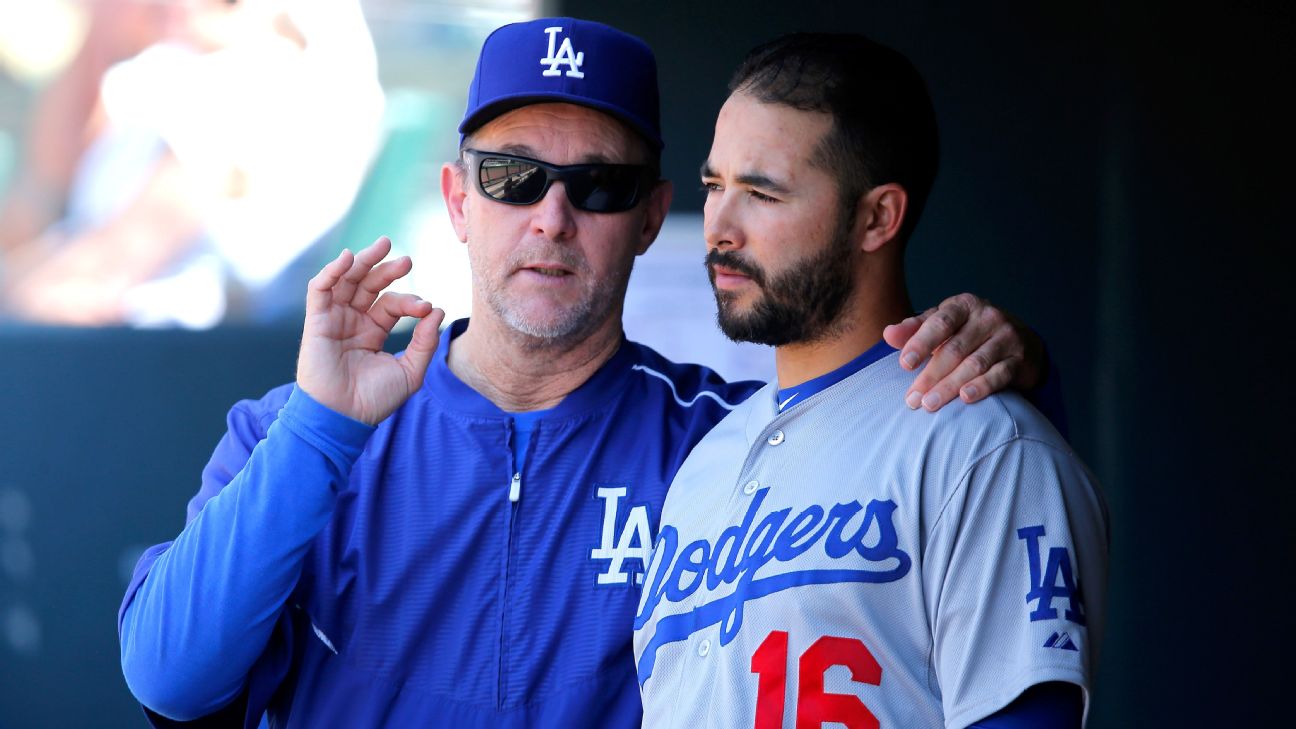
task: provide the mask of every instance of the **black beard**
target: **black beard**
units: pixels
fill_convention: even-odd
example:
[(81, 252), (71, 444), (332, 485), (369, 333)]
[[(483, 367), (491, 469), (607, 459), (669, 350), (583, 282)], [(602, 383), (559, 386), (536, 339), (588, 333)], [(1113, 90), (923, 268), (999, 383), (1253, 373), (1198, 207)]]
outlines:
[[(840, 225), (828, 247), (814, 255), (800, 261), (772, 278), (754, 264), (732, 252), (710, 251), (705, 260), (717, 304), (717, 323), (725, 336), (736, 342), (750, 342), (773, 346), (816, 341), (830, 336), (853, 290), (852, 265), (852, 247), (848, 238), (849, 227)], [(721, 265), (749, 276), (763, 293), (748, 313), (741, 314), (733, 310), (735, 294), (715, 289), (714, 265)]]

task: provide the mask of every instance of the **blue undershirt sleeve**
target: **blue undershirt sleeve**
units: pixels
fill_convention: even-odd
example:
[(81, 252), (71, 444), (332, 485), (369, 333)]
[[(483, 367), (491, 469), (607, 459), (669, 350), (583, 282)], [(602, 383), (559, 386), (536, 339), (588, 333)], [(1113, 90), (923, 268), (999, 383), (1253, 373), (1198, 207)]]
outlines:
[(1074, 684), (1059, 682), (1047, 682), (1030, 687), (1007, 707), (996, 713), (971, 725), (967, 729), (1081, 729), (1084, 710), (1084, 701), (1081, 688)]
[(207, 501), (171, 545), (158, 554), (145, 575), (137, 575), (138, 589), (122, 609), (119, 625), (123, 673), (132, 692), (143, 705), (167, 718), (185, 721), (212, 714), (240, 696), (249, 671), (267, 645), (285, 603), (297, 583), (310, 544), (332, 515), (338, 489), (343, 486), (374, 428), (330, 410), (295, 388), (278, 417), (230, 483)]

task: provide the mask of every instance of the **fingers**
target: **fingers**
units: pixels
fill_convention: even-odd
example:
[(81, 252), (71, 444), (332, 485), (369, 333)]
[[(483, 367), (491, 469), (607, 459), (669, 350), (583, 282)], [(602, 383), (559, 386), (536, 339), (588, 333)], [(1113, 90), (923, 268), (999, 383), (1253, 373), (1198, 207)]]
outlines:
[(412, 268), (412, 260), (407, 256), (402, 256), (395, 259), (383, 262), (372, 268), (359, 283), (351, 302), (351, 306), (361, 311), (367, 311), (383, 291), (395, 281), (409, 273)]
[(353, 255), (349, 249), (344, 249), (338, 256), (309, 281), (307, 288), (307, 299), (306, 304), (307, 314), (318, 313), (326, 309), (331, 303), (333, 299), (333, 289), (343, 275), (351, 268), (353, 261)]
[(947, 299), (937, 308), (924, 313), (921, 326), (909, 339), (901, 353), (901, 365), (912, 370), (930, 356), (930, 360), (911, 384), (905, 399), (908, 406), (916, 410), (920, 405), (932, 411), (948, 401), (958, 389), (947, 384), (944, 390), (933, 394), (932, 390), (956, 369), (966, 357), (977, 350), (988, 336), (977, 324), (972, 312), (981, 301), (968, 293)]
[(898, 350), (902, 350), (913, 334), (917, 332), (925, 319), (935, 309), (930, 309), (923, 314), (909, 317), (898, 323), (889, 325), (884, 328), (883, 337), (887, 344)]
[(1020, 361), (1014, 358), (996, 363), (984, 374), (978, 377), (974, 377), (959, 389), (959, 397), (966, 403), (971, 404), (1005, 388), (1011, 383), (1015, 376), (1015, 372), (1020, 369)]
[[(960, 396), (966, 402), (974, 402), (998, 391), (1008, 384), (1021, 361), (1020, 356), (1005, 351), (1006, 338), (1000, 337), (989, 341), (960, 361), (952, 371), (935, 383), (922, 396), (920, 405), (931, 413)], [(937, 362), (935, 358), (924, 370), (923, 375)]]
[(978, 401), (1009, 386), (1022, 369), (1025, 353), (1024, 345), (1012, 322), (1003, 312), (983, 301), (977, 300), (977, 306), (961, 329), (941, 345), (911, 386), (905, 402), (912, 408), (922, 407), (933, 412), (958, 397), (969, 403)]
[(914, 369), (931, 355), (944, 342), (965, 325), (979, 300), (971, 294), (961, 294), (944, 300), (937, 308), (927, 311), (920, 317), (921, 325), (905, 344), (900, 359), (902, 366), (908, 369)]
[[(939, 346), (910, 387), (911, 393), (915, 391), (924, 395), (923, 406), (927, 405), (927, 395), (940, 383), (944, 383), (944, 392), (939, 403), (948, 402), (950, 394), (958, 391), (958, 387), (969, 379), (984, 372), (1000, 358), (997, 352), (981, 351), (986, 341), (986, 333), (970, 323)], [(954, 375), (960, 368), (965, 372), (971, 370), (972, 374), (953, 385)]]
[(388, 261), (381, 261), (391, 251), (391, 241), (384, 236), (355, 255), (345, 250), (312, 279), (308, 288), (307, 311), (321, 311), (331, 304), (348, 305), (361, 311), (367, 311), (386, 287), (396, 280), (409, 273), (413, 264), (407, 255)]
[(350, 267), (334, 285), (332, 295), (332, 303), (346, 305), (350, 305), (360, 283), (381, 260), (390, 252), (391, 242), (386, 236), (382, 236), (369, 246), (355, 254)]
[(391, 292), (387, 292), (380, 297), (369, 310), (368, 314), (373, 321), (386, 332), (390, 332), (400, 318), (407, 316), (422, 318), (428, 316), (433, 307), (430, 303), (413, 294)]
[(445, 312), (440, 309), (432, 308), (429, 314), (425, 316), (415, 327), (409, 344), (400, 360), (411, 379), (411, 384), (420, 385), (439, 342), (438, 335), (439, 328), (445, 317)]

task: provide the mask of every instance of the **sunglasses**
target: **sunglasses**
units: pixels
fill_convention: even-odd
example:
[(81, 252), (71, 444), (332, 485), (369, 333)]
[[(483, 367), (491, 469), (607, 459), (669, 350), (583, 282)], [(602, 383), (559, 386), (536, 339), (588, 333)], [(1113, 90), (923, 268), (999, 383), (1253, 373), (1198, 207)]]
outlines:
[(531, 205), (542, 199), (554, 181), (561, 181), (572, 205), (578, 209), (598, 213), (614, 213), (632, 209), (657, 179), (656, 173), (646, 165), (596, 163), (560, 166), (525, 157), (468, 149), (462, 151), (475, 172), (481, 193), (494, 200), (511, 205)]

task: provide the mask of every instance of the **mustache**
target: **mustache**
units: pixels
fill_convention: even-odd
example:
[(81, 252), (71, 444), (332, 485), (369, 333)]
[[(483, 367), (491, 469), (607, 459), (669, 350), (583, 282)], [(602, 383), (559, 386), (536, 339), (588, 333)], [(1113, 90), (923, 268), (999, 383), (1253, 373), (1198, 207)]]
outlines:
[(762, 287), (766, 284), (764, 271), (753, 263), (731, 251), (721, 251), (717, 249), (710, 250), (703, 261), (714, 284), (714, 267), (719, 265), (741, 273), (751, 278), (753, 282)]
[(515, 269), (523, 266), (532, 261), (541, 260), (554, 262), (576, 273), (586, 273), (588, 269), (588, 264), (585, 258), (578, 253), (566, 247), (541, 245), (527, 249), (515, 251), (509, 257), (507, 262), (510, 269)]

